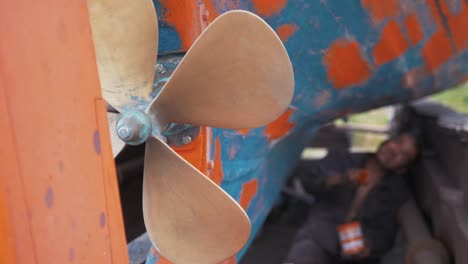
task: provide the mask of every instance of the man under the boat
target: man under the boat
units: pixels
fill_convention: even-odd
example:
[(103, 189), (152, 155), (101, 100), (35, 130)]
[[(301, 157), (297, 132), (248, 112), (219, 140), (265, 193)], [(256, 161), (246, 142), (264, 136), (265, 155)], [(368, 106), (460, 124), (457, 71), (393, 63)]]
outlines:
[[(305, 191), (315, 196), (316, 202), (311, 208), (307, 219), (297, 234), (295, 238), (284, 263), (291, 264), (363, 263), (379, 263), (380, 258), (392, 247), (397, 228), (397, 211), (409, 197), (409, 193), (404, 177), (410, 164), (417, 159), (420, 149), (418, 139), (413, 133), (404, 133), (399, 135), (391, 137), (380, 145), (375, 153), (353, 153), (342, 151), (331, 152), (323, 159), (313, 166), (303, 168), (297, 180)], [(358, 226), (357, 230), (346, 229)]]

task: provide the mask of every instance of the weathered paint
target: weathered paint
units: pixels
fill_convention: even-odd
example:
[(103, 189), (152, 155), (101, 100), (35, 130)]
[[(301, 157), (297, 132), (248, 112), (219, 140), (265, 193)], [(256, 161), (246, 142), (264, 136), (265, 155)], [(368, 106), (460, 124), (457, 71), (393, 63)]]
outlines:
[(446, 31), (441, 28), (434, 34), (433, 34), (429, 40), (423, 48), (422, 52), (427, 66), (431, 71), (437, 70), (439, 66), (445, 62), (452, 57), (453, 53), (453, 49), (449, 38)]
[[(451, 0), (452, 4), (448, 5), (445, 0), (363, 0), (359, 1), (321, 0), (258, 1), (254, 0), (202, 0), (194, 13), (205, 10), (200, 19), (190, 20), (191, 16), (179, 17), (182, 30), (174, 36), (177, 29), (167, 30), (168, 25), (162, 24), (163, 31), (171, 34), (161, 34), (161, 42), (171, 43), (178, 39), (183, 39), (184, 31), (194, 27), (204, 28), (204, 24), (198, 21), (212, 21), (213, 17), (234, 8), (249, 10), (261, 15), (278, 34), (285, 44), (293, 64), (296, 82), (295, 93), (289, 112), (272, 124), (256, 129), (232, 130), (212, 129), (207, 151), (215, 162), (207, 167), (209, 172), (215, 166), (222, 176), (213, 177), (229, 194), (245, 206), (253, 227), (252, 239), (262, 224), (277, 198), (285, 179), (299, 157), (303, 146), (307, 145), (318, 126), (335, 118), (377, 107), (416, 98), (448, 88), (462, 81), (468, 74), (468, 54), (466, 49), (468, 34), (466, 34), (467, 5), (465, 0)], [(162, 53), (181, 52), (177, 45), (168, 46), (163, 44)], [(249, 245), (237, 257), (242, 257)], [(276, 125), (284, 129), (275, 130)]]
[(118, 184), (111, 149), (105, 101), (102, 100), (86, 1), (60, 1), (56, 0), (32, 1), (19, 0), (15, 1), (0, 1), (0, 128), (1, 133), (0, 164), (0, 216), (1, 220), (0, 263), (70, 263), (128, 263), (124, 228), (120, 205)]
[(420, 67), (418, 67), (408, 70), (406, 74), (402, 77), (402, 81), (401, 82), (404, 88), (413, 89), (413, 88), (417, 88), (418, 84), (424, 79), (428, 77), (428, 72), (429, 74), (428, 68), (424, 66)]
[(248, 134), (250, 130), (251, 129), (239, 129), (236, 131), (240, 134), (245, 136), (248, 135)]
[(280, 14), (281, 10), (286, 6), (287, 2), (287, 0), (252, 0), (256, 13), (262, 16), (269, 16), (276, 15)]
[(412, 45), (416, 45), (424, 38), (424, 34), (421, 27), (420, 23), (418, 20), (417, 16), (415, 14), (411, 14), (406, 17), (405, 16), (404, 24), (406, 28), (407, 33)]
[(276, 30), (276, 32), (282, 41), (283, 42), (285, 42), (299, 29), (297, 25), (293, 24), (286, 24), (279, 26)]
[(277, 119), (266, 126), (264, 132), (269, 142), (275, 141), (287, 135), (287, 134), (295, 125), (295, 123), (290, 121), (290, 118), (294, 111), (293, 109), (289, 109)]
[[(295, 94), (289, 111), (273, 123), (257, 129), (232, 130), (212, 129), (208, 151), (215, 162), (209, 166), (217, 167), (220, 176), (213, 177), (228, 193), (245, 207), (253, 226), (252, 236), (247, 246), (236, 257), (242, 257), (276, 200), (286, 177), (291, 171), (300, 156), (303, 146), (307, 145), (319, 125), (336, 118), (376, 107), (421, 97), (450, 87), (462, 81), (468, 74), (468, 61), (466, 25), (466, 0), (452, 0), (452, 5), (446, 5), (445, 0), (363, 0), (359, 1), (323, 0), (256, 1), (252, 0), (205, 0), (200, 2), (203, 10), (210, 10), (205, 15), (206, 21), (211, 21), (213, 12), (216, 16), (234, 7), (252, 11), (263, 17), (278, 34), (285, 44), (293, 64), (296, 83)], [(204, 26), (197, 22), (181, 17), (185, 24), (184, 31), (195, 25)], [(161, 34), (162, 42), (180, 38), (181, 33), (176, 37), (170, 34)], [(175, 46), (166, 48), (163, 53), (180, 52)]]
[(254, 198), (258, 191), (258, 179), (254, 179), (250, 181), (243, 184), (240, 198), (239, 203), (246, 211), (248, 207), (249, 207), (251, 203), (253, 198)]
[(401, 11), (400, 6), (400, 0), (387, 0), (383, 1), (379, 0), (361, 0), (362, 6), (367, 9), (369, 13), (377, 25), (381, 23), (384, 19), (389, 18), (395, 17), (399, 15)]
[[(160, 18), (163, 22), (167, 23), (176, 30), (180, 37), (182, 43), (181, 44), (183, 50), (187, 50), (193, 42), (198, 36), (201, 32), (201, 28), (199, 20), (201, 16), (200, 11), (197, 4), (193, 1), (177, 1), (165, 0), (160, 2), (164, 12), (161, 12)], [(188, 20), (195, 21), (195, 25), (188, 26), (186, 22)]]
[[(442, 27), (442, 18), (440, 15), (439, 10), (437, 6), (437, 2), (435, 2), (439, 0), (426, 0), (425, 2), (426, 4), (430, 9), (432, 15), (432, 19), (436, 22), (437, 26), (436, 28)], [(440, 0), (439, 3), (441, 2)]]
[(460, 12), (458, 14), (448, 17), (448, 24), (451, 31), (456, 48), (460, 51), (462, 51), (468, 47), (468, 3), (461, 2), (462, 7)]
[(387, 63), (399, 57), (405, 53), (409, 47), (409, 45), (402, 32), (397, 22), (391, 19), (386, 25), (382, 31), (381, 36), (379, 40), (374, 47), (373, 52), (374, 61), (377, 66)]
[(332, 43), (323, 58), (327, 69), (327, 76), (329, 81), (332, 82), (335, 88), (340, 89), (346, 88), (363, 83), (369, 79), (371, 71), (369, 62), (364, 59), (362, 55), (359, 43), (353, 41), (349, 41), (345, 39), (338, 39)]

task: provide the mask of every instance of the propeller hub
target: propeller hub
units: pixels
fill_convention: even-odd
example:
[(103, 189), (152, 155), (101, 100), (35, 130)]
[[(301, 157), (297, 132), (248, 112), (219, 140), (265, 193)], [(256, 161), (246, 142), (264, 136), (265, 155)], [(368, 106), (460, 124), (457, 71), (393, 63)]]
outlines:
[(141, 144), (146, 141), (149, 136), (151, 132), (151, 123), (146, 114), (140, 111), (134, 110), (123, 112), (117, 122), (116, 128), (118, 137), (123, 141), (130, 145), (137, 145)]

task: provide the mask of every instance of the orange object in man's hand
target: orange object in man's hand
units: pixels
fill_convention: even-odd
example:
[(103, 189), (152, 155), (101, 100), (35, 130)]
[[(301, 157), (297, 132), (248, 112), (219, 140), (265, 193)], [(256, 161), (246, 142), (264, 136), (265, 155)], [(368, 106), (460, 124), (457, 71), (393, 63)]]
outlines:
[(347, 257), (358, 256), (366, 251), (363, 235), (360, 223), (357, 221), (352, 221), (354, 222), (349, 222), (339, 226), (337, 228), (338, 233), (340, 241), (342, 253), (343, 257)]
[(357, 180), (360, 186), (361, 185), (365, 185), (367, 184), (369, 179), (369, 175), (368, 171), (363, 169), (364, 170), (360, 170), (358, 174)]
[(347, 173), (349, 181), (355, 183), (359, 184), (361, 186), (366, 185), (369, 181), (370, 177), (370, 173), (365, 169), (349, 169)]

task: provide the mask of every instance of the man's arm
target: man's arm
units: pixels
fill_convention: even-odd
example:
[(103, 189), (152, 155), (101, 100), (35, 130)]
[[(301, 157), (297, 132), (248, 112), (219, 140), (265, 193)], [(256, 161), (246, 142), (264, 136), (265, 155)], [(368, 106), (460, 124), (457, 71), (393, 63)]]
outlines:
[(344, 183), (348, 181), (348, 176), (345, 170), (345, 164), (349, 158), (350, 153), (344, 152), (331, 152), (324, 158), (312, 165), (302, 166), (300, 171), (299, 178), (303, 188), (310, 193), (317, 193), (325, 191), (331, 187), (339, 185)]

